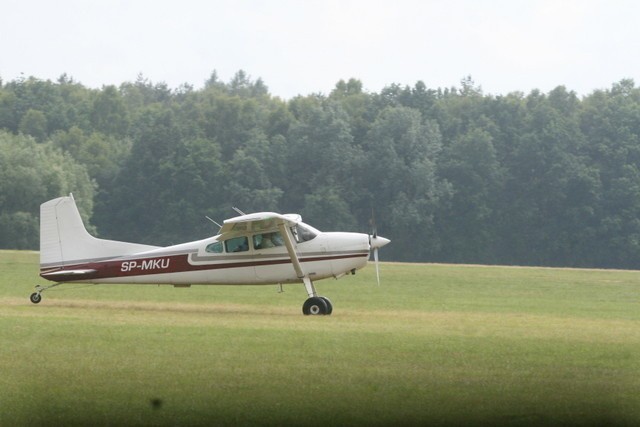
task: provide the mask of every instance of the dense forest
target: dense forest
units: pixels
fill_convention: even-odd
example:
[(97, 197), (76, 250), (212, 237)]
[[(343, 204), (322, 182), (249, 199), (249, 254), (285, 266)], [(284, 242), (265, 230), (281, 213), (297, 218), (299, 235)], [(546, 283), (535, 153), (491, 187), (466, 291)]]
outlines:
[(215, 234), (218, 228), (205, 219), (206, 214), (219, 222), (234, 215), (231, 205), (246, 211), (296, 212), (320, 230), (368, 231), (373, 211), (379, 233), (393, 241), (381, 254), (385, 260), (624, 268), (640, 269), (640, 89), (629, 79), (582, 97), (560, 85), (548, 93), (484, 94), (471, 78), (462, 79), (459, 87), (431, 89), (419, 80), (413, 87), (391, 84), (377, 93), (366, 92), (360, 80), (339, 81), (331, 93), (299, 96), (287, 101), (271, 95), (265, 83), (240, 71), (227, 83), (213, 73), (200, 90), (186, 84), (174, 89), (138, 76), (137, 81), (95, 89), (86, 87), (64, 74), (56, 82), (32, 77), (0, 82), (0, 248), (37, 249), (39, 204), (72, 191), (93, 234), (112, 239), (162, 245), (182, 242)]

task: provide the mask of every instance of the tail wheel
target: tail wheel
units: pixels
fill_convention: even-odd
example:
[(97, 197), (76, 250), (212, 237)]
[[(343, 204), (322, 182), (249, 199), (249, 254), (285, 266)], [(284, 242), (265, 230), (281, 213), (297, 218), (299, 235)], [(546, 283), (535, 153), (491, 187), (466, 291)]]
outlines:
[(304, 315), (324, 315), (329, 314), (329, 309), (327, 303), (323, 298), (319, 297), (312, 297), (307, 299), (303, 305), (302, 311)]
[(30, 301), (34, 304), (38, 304), (42, 299), (42, 298), (39, 292), (35, 292), (30, 295)]

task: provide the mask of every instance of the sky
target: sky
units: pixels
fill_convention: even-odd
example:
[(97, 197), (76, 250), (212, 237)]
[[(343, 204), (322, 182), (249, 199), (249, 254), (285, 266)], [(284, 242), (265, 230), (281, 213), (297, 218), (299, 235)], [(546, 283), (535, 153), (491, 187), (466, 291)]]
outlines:
[(368, 0), (229, 0), (0, 0), (0, 78), (5, 82), (25, 76), (55, 80), (64, 73), (89, 88), (135, 81), (140, 74), (154, 83), (164, 82), (173, 89), (185, 83), (200, 89), (214, 70), (222, 81), (228, 81), (241, 69), (254, 79), (261, 78), (272, 95), (285, 99), (313, 93), (328, 94), (340, 79), (358, 78), (367, 92), (378, 92), (389, 84), (411, 85), (422, 80), (430, 89), (458, 86), (467, 75), (487, 94), (499, 95), (517, 91), (527, 93), (534, 89), (547, 92), (562, 84), (582, 96), (630, 77), (640, 85), (640, 3), (636, 0), (403, 0), (384, 1)]

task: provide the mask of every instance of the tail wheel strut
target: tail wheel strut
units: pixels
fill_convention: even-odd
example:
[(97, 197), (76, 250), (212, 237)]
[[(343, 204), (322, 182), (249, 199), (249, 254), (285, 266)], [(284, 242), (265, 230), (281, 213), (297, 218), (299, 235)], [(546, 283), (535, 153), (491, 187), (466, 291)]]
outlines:
[(63, 284), (60, 282), (47, 286), (37, 285), (35, 287), (36, 292), (32, 293), (30, 296), (30, 300), (33, 304), (37, 304), (41, 302), (42, 298), (41, 293), (46, 290), (57, 286)]

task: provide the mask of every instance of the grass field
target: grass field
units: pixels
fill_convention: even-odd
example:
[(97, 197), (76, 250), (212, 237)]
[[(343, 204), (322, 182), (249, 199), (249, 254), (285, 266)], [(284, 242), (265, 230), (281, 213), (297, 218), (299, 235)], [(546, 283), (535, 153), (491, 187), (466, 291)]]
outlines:
[(583, 425), (640, 425), (640, 272), (401, 264), (381, 264), (382, 286), (376, 286), (373, 267), (342, 279), (316, 282), (319, 292), (333, 300), (333, 316), (304, 317), (300, 308), (306, 296), (302, 286), (289, 285), (281, 295), (275, 287), (196, 287), (178, 290), (171, 287), (111, 285), (89, 286), (67, 285), (43, 293), (43, 302), (34, 306), (27, 298), (38, 282), (38, 253), (0, 251), (0, 426), (61, 425)]

